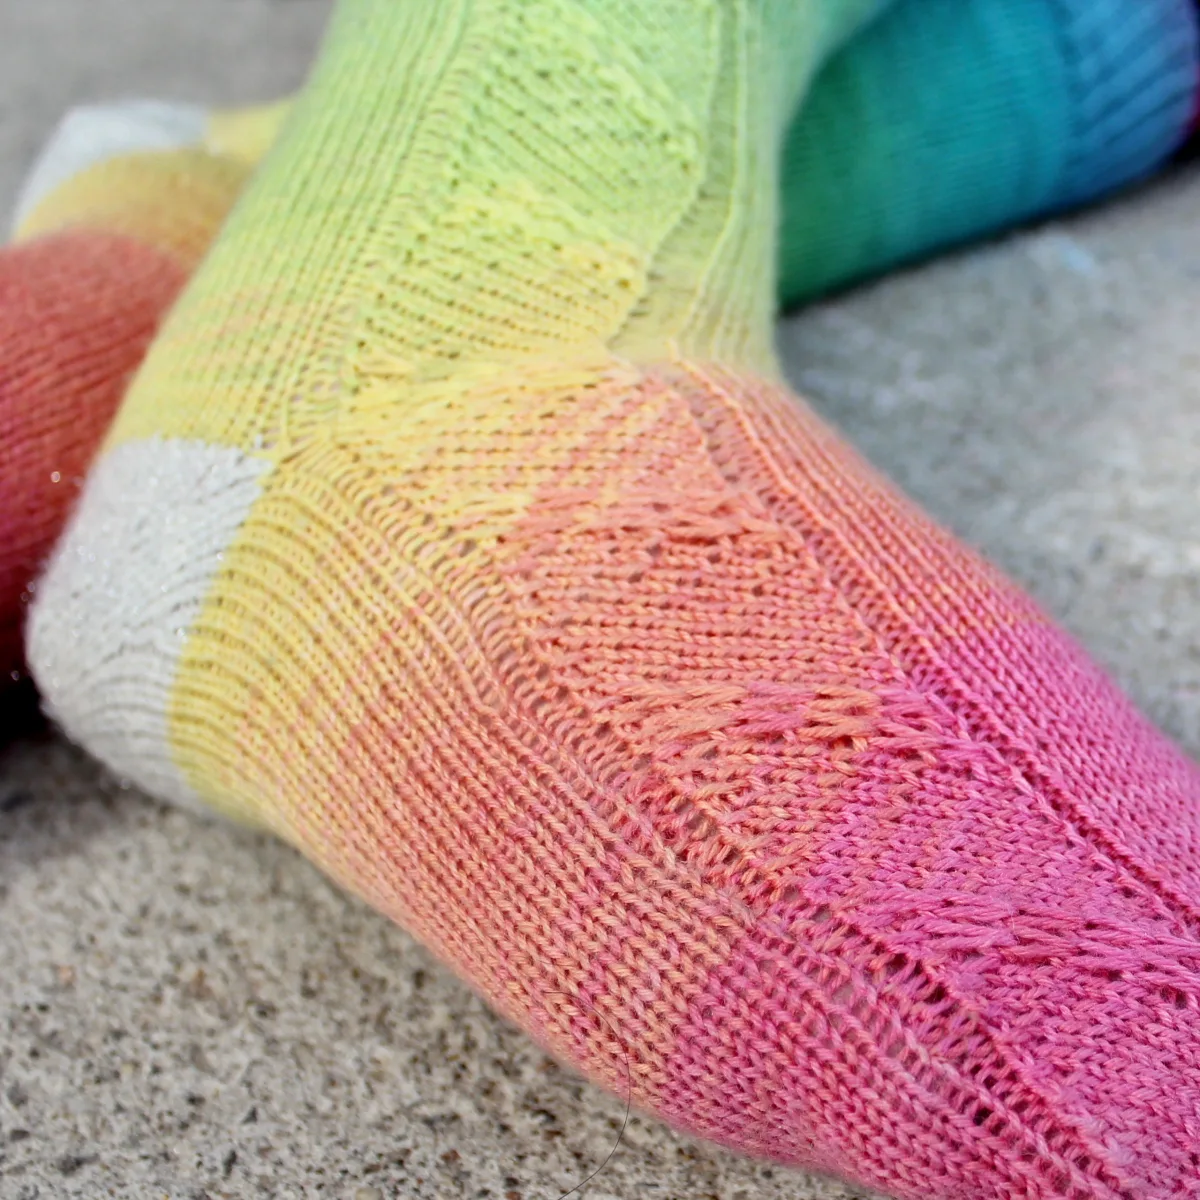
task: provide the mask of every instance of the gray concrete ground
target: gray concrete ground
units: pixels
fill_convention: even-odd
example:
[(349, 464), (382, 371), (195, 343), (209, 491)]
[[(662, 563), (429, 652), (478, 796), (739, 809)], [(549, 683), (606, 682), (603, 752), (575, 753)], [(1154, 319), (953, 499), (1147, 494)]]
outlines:
[[(624, 1108), (547, 1060), (401, 933), (336, 891), (291, 851), (262, 838), (166, 810), (117, 785), (59, 740), (25, 739), (0, 756), (0, 1200), (60, 1197), (469, 1197), (481, 1200), (553, 1200), (599, 1165), (616, 1139)], [(1200, 497), (1200, 351), (1192, 323), (1200, 300), (1200, 178), (1185, 173), (1094, 213), (935, 264), (809, 311), (783, 325), (780, 339), (795, 381), (864, 451), (942, 519), (1018, 576), (1105, 662), (1148, 712), (1195, 753), (1200, 747), (1200, 546), (1193, 515)], [(10, 197), (40, 141), (70, 103), (132, 95), (229, 102), (272, 97), (300, 79), (328, 6), (321, 0), (0, 0), (0, 197)], [(613, 1160), (584, 1194), (592, 1200), (850, 1200), (853, 1189), (733, 1158), (635, 1116)]]

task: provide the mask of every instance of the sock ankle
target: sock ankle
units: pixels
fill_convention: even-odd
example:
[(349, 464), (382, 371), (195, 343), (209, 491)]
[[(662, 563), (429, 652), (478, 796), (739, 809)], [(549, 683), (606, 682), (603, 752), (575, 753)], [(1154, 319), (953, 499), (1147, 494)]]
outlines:
[[(879, 15), (844, 42), (819, 74), (787, 135), (781, 167), (779, 297), (786, 307), (974, 239), (1100, 199), (1162, 167), (1192, 134), (1200, 101), (1200, 45), (1195, 0), (1070, 0), (1059, 5), (1030, 0), (886, 0), (876, 6)], [(257, 108), (193, 116), (192, 129), (204, 124), (206, 146), (254, 165), (266, 154), (291, 106), (289, 99)]]

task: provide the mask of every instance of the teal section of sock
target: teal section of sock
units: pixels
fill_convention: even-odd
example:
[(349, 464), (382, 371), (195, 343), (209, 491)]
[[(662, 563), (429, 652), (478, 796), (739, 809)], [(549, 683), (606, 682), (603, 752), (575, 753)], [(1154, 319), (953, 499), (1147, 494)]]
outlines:
[(780, 292), (785, 307), (961, 242), (1098, 198), (1149, 173), (1182, 142), (1194, 108), (1198, 80), (1197, 20), (1193, 0), (900, 0), (833, 58), (819, 76), (787, 137), (782, 172)]

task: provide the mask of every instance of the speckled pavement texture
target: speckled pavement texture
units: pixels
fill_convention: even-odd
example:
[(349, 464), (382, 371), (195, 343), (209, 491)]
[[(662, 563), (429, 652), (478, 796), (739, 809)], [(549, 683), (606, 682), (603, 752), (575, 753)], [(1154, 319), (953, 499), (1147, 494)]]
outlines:
[[(598, 1167), (618, 1137), (624, 1107), (552, 1064), (398, 931), (336, 891), (292, 852), (268, 840), (161, 808), (112, 781), (63, 743), (42, 735), (0, 751), (0, 1199), (291, 1197), (554, 1200)], [(1200, 177), (1185, 172), (1100, 211), (941, 262), (807, 312), (780, 329), (792, 377), (865, 452), (943, 520), (1018, 576), (1079, 636), (1165, 728), (1200, 753), (1200, 466), (1200, 345), (1193, 330), (1200, 297)], [(327, 0), (0, 0), (0, 203), (7, 202), (41, 140), (69, 104), (138, 94), (228, 103), (273, 97), (300, 80), (327, 11)], [(851, 1200), (854, 1189), (734, 1158), (635, 1116), (610, 1164), (581, 1194), (591, 1200)]]

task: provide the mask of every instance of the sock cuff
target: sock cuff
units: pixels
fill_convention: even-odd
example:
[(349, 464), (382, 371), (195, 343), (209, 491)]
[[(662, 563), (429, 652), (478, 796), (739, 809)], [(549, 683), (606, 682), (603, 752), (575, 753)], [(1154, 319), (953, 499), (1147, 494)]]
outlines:
[(1141, 178), (1163, 163), (1185, 140), (1195, 117), (1200, 84), (1200, 20), (1194, 0), (1050, 0), (1058, 10), (1057, 27), (1073, 101), (1074, 129), (1057, 198), (1059, 208), (1070, 208)]

